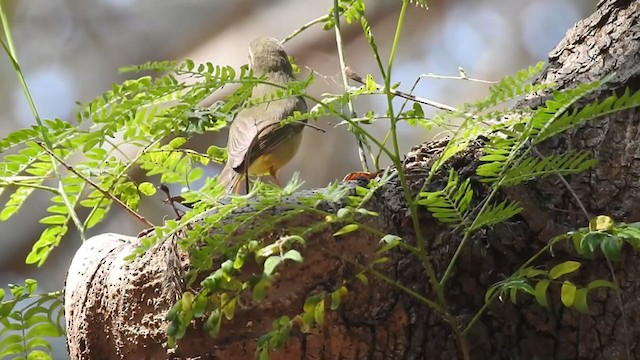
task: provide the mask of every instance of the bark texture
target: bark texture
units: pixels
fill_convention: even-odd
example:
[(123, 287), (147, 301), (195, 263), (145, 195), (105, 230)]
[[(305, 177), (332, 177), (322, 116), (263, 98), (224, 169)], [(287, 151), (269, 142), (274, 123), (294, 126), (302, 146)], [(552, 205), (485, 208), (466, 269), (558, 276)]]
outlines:
[[(271, 328), (272, 321), (282, 315), (298, 315), (308, 294), (335, 289), (345, 279), (349, 279), (370, 262), (380, 238), (361, 231), (337, 238), (332, 236), (334, 227), (308, 238), (302, 266), (285, 265), (278, 280), (259, 305), (239, 310), (233, 320), (223, 322), (221, 336), (213, 340), (201, 330), (200, 322), (193, 325), (175, 349), (167, 348), (165, 313), (185, 289), (181, 277), (190, 264), (176, 249), (175, 239), (170, 239), (129, 264), (123, 261), (138, 240), (117, 234), (104, 234), (87, 241), (78, 252), (68, 272), (65, 303), (69, 348), (72, 359), (161, 359), (165, 358), (254, 359), (257, 338)], [(563, 307), (556, 292), (549, 297), (551, 310), (542, 308), (529, 298), (520, 297), (516, 306), (507, 301), (493, 303), (468, 335), (471, 359), (613, 359), (640, 358), (640, 262), (637, 254), (627, 250), (623, 260), (613, 267), (622, 290), (621, 299), (613, 292), (600, 289), (589, 295), (590, 316)], [(355, 281), (339, 310), (327, 313), (326, 323), (306, 334), (294, 332), (285, 349), (272, 355), (272, 359), (454, 359), (463, 357), (449, 325), (436, 313), (405, 292), (378, 280), (366, 286)], [(467, 323), (483, 304), (486, 289), (518, 268), (553, 236), (585, 225), (585, 217), (565, 185), (554, 176), (504, 191), (501, 197), (519, 201), (524, 211), (512, 220), (477, 233), (466, 246), (446, 290), (449, 309), (462, 324)], [(601, 2), (595, 14), (577, 24), (550, 54), (549, 64), (537, 81), (557, 83), (560, 90), (600, 79), (614, 71), (613, 80), (593, 97), (603, 97), (626, 88), (636, 92), (640, 87), (640, 1), (609, 0)], [(594, 169), (566, 179), (591, 215), (607, 214), (622, 222), (640, 221), (640, 111), (635, 109), (599, 119), (549, 141), (537, 150), (545, 154), (575, 150), (588, 150), (600, 161)], [(416, 241), (399, 183), (392, 181), (376, 193), (369, 206), (381, 214), (367, 225), (401, 236), (405, 242)], [(377, 270), (427, 298), (435, 298), (419, 260), (401, 250), (393, 252), (390, 262)], [(421, 215), (421, 225), (437, 274), (443, 274), (460, 240), (426, 213)], [(462, 178), (471, 178), (478, 199), (489, 191), (474, 178), (483, 146), (480, 140), (448, 162), (430, 188), (434, 190), (446, 183), (447, 169), (454, 168)], [(407, 171), (414, 191), (421, 187), (425, 173), (444, 148), (446, 141), (437, 141), (416, 146), (407, 156)], [(594, 260), (571, 279), (577, 283), (612, 278), (606, 261)], [(304, 214), (286, 221), (281, 228), (307, 226), (321, 220), (318, 215)], [(546, 266), (572, 258), (573, 253), (559, 248), (554, 258), (543, 259)], [(515, 105), (537, 107), (549, 94), (540, 94)], [(321, 204), (323, 210), (334, 211), (342, 206), (340, 202)], [(265, 240), (277, 239), (285, 230), (275, 230)], [(313, 192), (303, 192), (284, 201), (292, 202)], [(278, 215), (276, 208), (263, 221)]]

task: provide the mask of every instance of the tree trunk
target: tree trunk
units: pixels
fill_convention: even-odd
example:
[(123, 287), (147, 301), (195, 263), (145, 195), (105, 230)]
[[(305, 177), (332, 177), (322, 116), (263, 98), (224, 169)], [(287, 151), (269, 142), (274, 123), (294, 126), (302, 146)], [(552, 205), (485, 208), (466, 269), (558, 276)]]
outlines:
[[(329, 228), (308, 237), (302, 265), (287, 263), (280, 269), (280, 276), (259, 305), (238, 309), (233, 320), (223, 321), (221, 334), (215, 340), (207, 335), (198, 320), (172, 350), (167, 347), (165, 314), (186, 289), (181, 277), (190, 264), (175, 246), (177, 238), (168, 239), (129, 264), (123, 260), (140, 240), (116, 234), (104, 234), (88, 240), (76, 254), (67, 277), (65, 304), (69, 348), (72, 359), (160, 359), (165, 358), (254, 359), (257, 338), (269, 331), (275, 318), (300, 314), (307, 295), (335, 290), (370, 263), (379, 244), (380, 237), (359, 231), (336, 238), (332, 235), (338, 228)], [(640, 278), (638, 257), (627, 247), (622, 261), (612, 265), (622, 293), (601, 289), (589, 293), (589, 316), (562, 306), (557, 291), (549, 297), (549, 310), (539, 305), (530, 297), (520, 296), (515, 306), (509, 300), (493, 302), (466, 337), (471, 359), (595, 359), (640, 358)], [(442, 316), (396, 286), (369, 275), (369, 285), (354, 280), (348, 284), (349, 292), (337, 311), (327, 311), (325, 323), (305, 333), (294, 330), (284, 350), (272, 353), (271, 359), (454, 359), (463, 357), (454, 333)], [(476, 233), (465, 247), (445, 291), (449, 309), (463, 325), (483, 306), (486, 289), (510, 275), (554, 236), (586, 225), (586, 218), (566, 185), (554, 176), (505, 190), (501, 197), (519, 201), (524, 211), (509, 221)], [(544, 154), (587, 149), (599, 162), (593, 169), (566, 179), (590, 215), (606, 214), (622, 222), (640, 221), (640, 110), (632, 109), (598, 119), (545, 143), (537, 149)], [(615, 71), (615, 76), (594, 97), (640, 88), (640, 1), (609, 0), (601, 2), (596, 12), (573, 28), (550, 55), (548, 66), (539, 77), (540, 82), (555, 82), (560, 90), (596, 80)], [(397, 234), (406, 242), (415, 243), (415, 236), (399, 183), (392, 180), (378, 191), (368, 206), (380, 214), (366, 224), (385, 233)], [(430, 299), (436, 299), (420, 261), (404, 250), (393, 250), (388, 262), (375, 269), (385, 276)], [(425, 212), (419, 219), (438, 278), (442, 275), (461, 239)], [(481, 140), (449, 161), (430, 187), (433, 191), (446, 182), (447, 170), (452, 168), (463, 178), (471, 178), (476, 196), (486, 195), (487, 189), (474, 179), (482, 148)], [(444, 148), (446, 140), (417, 145), (407, 156), (406, 167), (412, 190), (422, 187), (425, 173)], [(571, 279), (577, 283), (612, 278), (606, 260), (593, 260)], [(319, 215), (306, 213), (288, 220), (264, 241), (273, 241), (292, 227), (308, 226), (324, 219)], [(554, 258), (543, 258), (547, 266), (572, 258), (573, 252), (557, 248)], [(515, 107), (540, 106), (548, 93), (521, 102)], [(319, 205), (323, 211), (334, 212), (344, 205), (339, 202)], [(291, 203), (314, 192), (306, 190), (283, 201)], [(278, 216), (278, 208), (260, 218), (266, 222)]]

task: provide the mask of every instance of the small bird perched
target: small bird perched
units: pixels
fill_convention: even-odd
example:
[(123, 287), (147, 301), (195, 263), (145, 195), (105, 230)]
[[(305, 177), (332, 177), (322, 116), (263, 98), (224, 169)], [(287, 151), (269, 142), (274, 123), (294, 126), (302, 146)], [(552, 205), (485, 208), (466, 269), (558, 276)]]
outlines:
[[(303, 98), (299, 96), (264, 102), (241, 110), (231, 124), (229, 134), (227, 147), (228, 153), (228, 161), (219, 176), (219, 180), (223, 185), (228, 193), (237, 192), (245, 173), (254, 176), (271, 175), (276, 185), (281, 186), (276, 172), (292, 159), (298, 150), (302, 137), (303, 123), (291, 123), (283, 126), (279, 123), (297, 111), (303, 113), (307, 111), (307, 106)], [(295, 80), (291, 64), (288, 59), (287, 55), (277, 38), (261, 37), (251, 41), (249, 48), (249, 65), (255, 77), (266, 77), (267, 83), (283, 85)], [(258, 83), (252, 88), (251, 100), (259, 101), (283, 89), (276, 86)]]

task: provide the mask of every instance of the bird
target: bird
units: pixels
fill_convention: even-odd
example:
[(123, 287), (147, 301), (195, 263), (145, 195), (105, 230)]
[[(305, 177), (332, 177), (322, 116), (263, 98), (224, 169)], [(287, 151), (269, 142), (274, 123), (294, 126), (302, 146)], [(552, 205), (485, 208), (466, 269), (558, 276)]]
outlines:
[(249, 44), (249, 66), (255, 77), (266, 79), (266, 83), (255, 83), (250, 98), (258, 104), (241, 109), (231, 123), (227, 145), (228, 159), (218, 178), (227, 193), (238, 192), (244, 175), (261, 176), (270, 175), (277, 186), (282, 187), (276, 173), (295, 156), (302, 140), (302, 132), (306, 121), (294, 122), (283, 125), (279, 123), (297, 112), (304, 113), (308, 110), (303, 96), (290, 97), (268, 101), (261, 101), (275, 94), (290, 82), (295, 81), (292, 66), (284, 49), (277, 39), (270, 37), (259, 37)]

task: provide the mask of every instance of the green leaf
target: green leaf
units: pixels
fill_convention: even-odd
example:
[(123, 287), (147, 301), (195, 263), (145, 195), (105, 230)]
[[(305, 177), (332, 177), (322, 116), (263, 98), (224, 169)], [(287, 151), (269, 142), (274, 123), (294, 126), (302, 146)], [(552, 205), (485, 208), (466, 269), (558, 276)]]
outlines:
[(324, 324), (325, 320), (325, 303), (324, 299), (321, 299), (316, 305), (314, 309), (314, 315), (316, 323), (321, 326)]
[(25, 279), (25, 289), (26, 289), (28, 294), (31, 295), (35, 294), (35, 293), (37, 289), (37, 281), (33, 279), (28, 279)]
[(338, 288), (338, 290), (336, 290), (331, 293), (331, 300), (330, 309), (334, 311), (335, 310), (339, 308), (341, 301), (341, 293)]
[(580, 288), (582, 289), (577, 289), (574, 296), (573, 307), (578, 311), (582, 313), (587, 314), (590, 312), (588, 306), (588, 289), (584, 288)]
[(229, 320), (233, 319), (234, 314), (237, 301), (237, 297), (228, 298), (225, 296), (222, 301), (223, 304), (222, 311), (226, 319)]
[(9, 300), (11, 301), (6, 301), (0, 304), (0, 319), (3, 318), (7, 317), (11, 312), (16, 304), (16, 300)]
[(461, 183), (458, 175), (454, 170), (450, 170), (447, 184), (443, 190), (432, 192), (420, 192), (420, 198), (417, 202), (418, 205), (426, 206), (428, 211), (432, 213), (434, 217), (441, 222), (449, 224), (453, 226), (460, 224), (464, 221), (465, 214), (468, 209), (473, 197), (473, 190), (470, 185), (470, 178)]
[(617, 261), (621, 260), (621, 252), (623, 244), (623, 241), (617, 237), (607, 236), (602, 241), (600, 244), (601, 245), (601, 249), (606, 258), (612, 261)]
[(202, 168), (200, 167), (194, 167), (188, 174), (188, 182), (191, 183), (192, 183), (198, 180), (202, 177), (204, 172)]
[(266, 290), (269, 284), (268, 280), (266, 279), (262, 279), (256, 284), (255, 284), (252, 290), (252, 299), (254, 303), (259, 303), (265, 298), (266, 294)]
[(592, 281), (587, 285), (587, 289), (591, 290), (600, 287), (606, 287), (618, 292), (620, 290), (617, 285), (612, 282), (605, 280), (599, 279), (601, 280), (596, 280)]
[(568, 281), (564, 281), (561, 288), (561, 300), (563, 304), (567, 307), (571, 307), (573, 304), (575, 299), (576, 287), (574, 284)]
[(609, 236), (608, 234), (600, 232), (590, 232), (585, 234), (580, 241), (579, 246), (581, 251), (584, 255), (588, 257), (592, 257), (596, 248), (598, 247), (605, 238)]
[(210, 315), (207, 319), (204, 325), (204, 328), (208, 333), (211, 337), (216, 338), (219, 334), (221, 326), (222, 318), (221, 314), (219, 309), (215, 309)]
[(180, 325), (178, 316), (177, 318), (176, 316), (173, 320), (171, 320), (167, 328), (166, 334), (170, 337), (174, 337), (178, 334)]
[(280, 264), (282, 260), (280, 256), (274, 255), (269, 257), (265, 260), (265, 262), (263, 267), (263, 271), (266, 276), (270, 276), (278, 265)]
[(336, 213), (337, 218), (342, 219), (348, 216), (353, 212), (351, 208), (340, 208)]
[(48, 360), (52, 359), (51, 355), (41, 350), (32, 350), (27, 356), (27, 360)]
[(6, 336), (0, 340), (0, 349), (2, 349), (6, 347), (11, 344), (20, 343), (22, 343), (23, 340), (21, 335), (15, 334), (11, 334)]
[(303, 262), (303, 258), (299, 251), (298, 251), (294, 249), (290, 249), (292, 250), (288, 250), (283, 256), (283, 259), (289, 259), (294, 261), (298, 263), (302, 263)]
[(573, 261), (566, 261), (553, 267), (549, 272), (549, 279), (557, 279), (562, 276), (573, 272), (579, 269), (581, 265), (579, 262)]
[(534, 278), (538, 276), (548, 276), (548, 272), (544, 270), (537, 269), (533, 267), (526, 267), (521, 271), (522, 275), (528, 278)]
[(640, 229), (635, 227), (630, 225), (622, 226), (618, 227), (615, 235), (622, 239), (628, 243), (636, 249), (640, 247)]
[(26, 338), (43, 337), (55, 337), (62, 336), (63, 334), (58, 327), (50, 323), (41, 323), (31, 328), (26, 334)]
[(469, 231), (473, 231), (502, 222), (511, 218), (519, 213), (522, 209), (517, 202), (510, 202), (506, 200), (498, 204), (494, 204), (490, 205), (481, 213), (477, 217)]
[(547, 298), (547, 290), (550, 283), (550, 281), (548, 280), (543, 279), (538, 282), (535, 287), (534, 292), (535, 298), (538, 303), (542, 306), (546, 308), (549, 308), (549, 306)]
[(347, 234), (357, 230), (360, 227), (356, 224), (350, 224), (346, 225), (339, 230), (332, 235), (334, 236), (339, 236)]
[(179, 148), (187, 142), (187, 139), (184, 137), (177, 137), (173, 139), (166, 145), (170, 148), (173, 149), (175, 149)]
[(0, 350), (0, 358), (5, 358), (6, 356), (25, 352), (25, 350), (22, 342), (17, 342), (19, 343), (14, 343), (7, 346), (1, 349)]
[(194, 318), (199, 318), (203, 316), (206, 309), (206, 305), (208, 304), (208, 299), (206, 295), (207, 294), (201, 293), (196, 297), (194, 304), (193, 305), (193, 314)]
[(384, 242), (388, 244), (394, 244), (402, 240), (399, 236), (391, 234), (386, 234), (386, 235), (382, 237), (381, 242)]
[(363, 273), (358, 273), (356, 276), (357, 279), (361, 281), (364, 285), (368, 285), (369, 284), (367, 276)]
[(39, 222), (43, 224), (52, 224), (50, 225), (62, 224), (66, 223), (67, 219), (67, 216), (61, 215), (51, 215), (40, 219), (40, 221)]
[(45, 348), (50, 351), (52, 351), (52, 347), (50, 343), (44, 339), (42, 338), (37, 337), (37, 338), (30, 339), (27, 343), (27, 350), (31, 350), (38, 347)]
[(501, 182), (501, 186), (513, 186), (531, 180), (539, 178), (543, 178), (552, 174), (569, 175), (583, 172), (597, 163), (596, 159), (590, 159), (591, 153), (584, 151), (582, 152), (567, 152), (560, 154), (547, 156), (542, 158), (532, 157), (526, 157), (522, 159), (514, 165), (507, 168), (503, 176), (504, 180)]
[(143, 182), (138, 185), (138, 189), (140, 193), (146, 196), (152, 196), (156, 193), (156, 189), (154, 185), (152, 183), (148, 182)]

